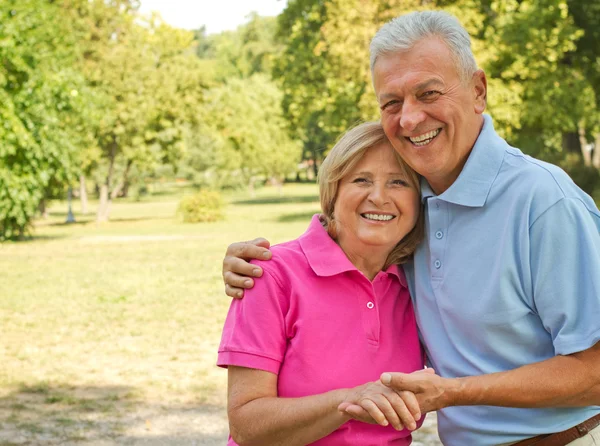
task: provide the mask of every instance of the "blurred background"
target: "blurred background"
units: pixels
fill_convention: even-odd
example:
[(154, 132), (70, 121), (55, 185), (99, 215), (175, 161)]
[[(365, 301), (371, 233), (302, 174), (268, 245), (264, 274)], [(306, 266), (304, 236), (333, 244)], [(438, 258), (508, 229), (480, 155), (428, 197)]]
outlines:
[[(215, 368), (216, 352), (229, 299), (224, 296), (220, 268), (228, 243), (263, 236), (275, 243), (299, 236), (319, 207), (315, 179), (320, 163), (341, 132), (356, 123), (379, 117), (368, 66), (368, 43), (380, 25), (399, 14), (416, 9), (444, 9), (458, 16), (472, 35), (475, 57), (488, 76), (488, 109), (500, 134), (525, 152), (563, 167), (582, 188), (600, 202), (600, 0), (218, 0), (0, 0), (0, 335), (0, 446), (72, 444), (223, 445), (228, 432), (225, 412), (226, 372)], [(438, 445), (434, 415), (415, 437), (414, 445)]]

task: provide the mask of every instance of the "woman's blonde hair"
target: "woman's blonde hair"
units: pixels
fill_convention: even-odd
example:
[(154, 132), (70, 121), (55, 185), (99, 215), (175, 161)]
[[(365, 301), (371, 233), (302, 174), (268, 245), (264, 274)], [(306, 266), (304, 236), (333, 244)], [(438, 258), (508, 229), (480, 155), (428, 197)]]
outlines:
[[(389, 142), (379, 122), (366, 122), (351, 129), (342, 136), (331, 150), (321, 165), (319, 171), (318, 178), (320, 193), (321, 208), (323, 213), (322, 223), (332, 238), (337, 239), (336, 225), (334, 217), (334, 209), (340, 180), (350, 172), (360, 160), (367, 150), (380, 144)], [(422, 210), (420, 206), (417, 222), (414, 228), (397, 244), (389, 255), (384, 266), (384, 270), (393, 264), (405, 263), (412, 255), (417, 245), (423, 237), (423, 223)], [(394, 153), (403, 174), (411, 187), (420, 193), (420, 186), (419, 177), (416, 172), (405, 163), (394, 149)]]

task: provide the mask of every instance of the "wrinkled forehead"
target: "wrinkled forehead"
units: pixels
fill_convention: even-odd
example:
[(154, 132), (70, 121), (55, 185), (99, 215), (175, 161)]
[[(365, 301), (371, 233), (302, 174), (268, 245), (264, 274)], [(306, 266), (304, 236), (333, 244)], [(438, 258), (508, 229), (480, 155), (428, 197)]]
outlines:
[(443, 81), (447, 79), (461, 78), (458, 63), (445, 42), (434, 36), (420, 41), (408, 50), (396, 51), (381, 54), (376, 60), (372, 72), (373, 82), (376, 92), (391, 82), (401, 82), (403, 87), (406, 84), (418, 88), (420, 84), (434, 80)]

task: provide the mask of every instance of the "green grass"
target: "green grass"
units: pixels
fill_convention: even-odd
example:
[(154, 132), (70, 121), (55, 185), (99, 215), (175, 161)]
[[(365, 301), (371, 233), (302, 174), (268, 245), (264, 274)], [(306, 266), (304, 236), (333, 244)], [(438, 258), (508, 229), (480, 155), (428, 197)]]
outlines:
[(158, 195), (112, 203), (111, 222), (97, 225), (93, 215), (78, 215), (79, 202), (73, 203), (77, 224), (65, 225), (66, 203), (52, 203), (48, 220), (37, 220), (32, 240), (0, 245), (0, 325), (2, 333), (0, 354), (0, 417), (9, 420), (0, 431), (0, 443), (12, 440), (1, 435), (11, 429), (33, 438), (41, 433), (67, 439), (78, 439), (83, 429), (87, 438), (106, 438), (109, 432), (122, 432), (121, 420), (130, 412), (155, 405), (202, 404), (217, 408), (224, 405), (226, 377), (214, 364), (223, 321), (230, 301), (224, 294), (221, 276), (222, 259), (228, 243), (265, 236), (275, 243), (295, 238), (304, 231), (312, 214), (319, 210), (316, 185), (306, 184), (285, 186), (281, 195), (273, 188), (259, 189), (255, 198), (243, 193), (227, 194), (226, 220), (217, 223), (185, 224), (175, 218), (176, 205), (185, 189), (161, 186)]

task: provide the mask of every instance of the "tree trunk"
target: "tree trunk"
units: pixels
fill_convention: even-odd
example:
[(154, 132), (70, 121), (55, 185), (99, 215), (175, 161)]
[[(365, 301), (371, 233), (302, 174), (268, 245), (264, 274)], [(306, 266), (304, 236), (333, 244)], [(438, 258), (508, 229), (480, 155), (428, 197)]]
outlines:
[(47, 201), (44, 197), (42, 200), (40, 200), (38, 207), (38, 209), (43, 219), (47, 219), (48, 217), (47, 205)]
[(81, 212), (84, 216), (88, 214), (88, 198), (85, 181), (85, 175), (80, 175), (79, 182), (80, 180), (80, 191), (79, 195), (81, 206)]
[(581, 151), (584, 163), (587, 167), (592, 165), (591, 155), (592, 155), (590, 151), (588, 149), (588, 144), (585, 135), (585, 130), (581, 125), (579, 128), (579, 140), (581, 148)]
[(125, 190), (126, 184), (128, 190), (128, 175), (133, 162), (132, 160), (128, 160), (120, 183), (119, 183), (111, 193), (111, 199), (115, 199), (121, 196), (126, 196), (126, 194), (121, 193)]
[(100, 192), (100, 202), (97, 214), (97, 222), (106, 222), (109, 218), (111, 203), (111, 196), (110, 191), (112, 178), (113, 174), (117, 148), (117, 144), (115, 140), (112, 141), (109, 154), (109, 167), (105, 182), (101, 187)]
[(567, 153), (571, 153), (575, 154), (579, 157), (581, 157), (582, 149), (580, 141), (578, 132), (562, 132), (562, 146), (563, 150)]
[(251, 177), (249, 181), (248, 187), (250, 194), (251, 197), (254, 198), (256, 197), (255, 188), (254, 186), (255, 182), (255, 178), (253, 177)]
[(595, 134), (595, 141), (593, 153), (592, 158), (592, 165), (597, 168), (600, 169), (600, 133)]
[(108, 187), (105, 183), (100, 186), (100, 201), (98, 206), (97, 215), (97, 222), (106, 222), (108, 219), (108, 212), (110, 204), (108, 191)]

